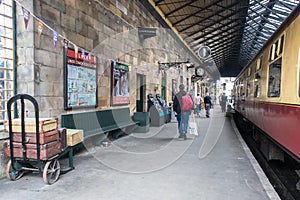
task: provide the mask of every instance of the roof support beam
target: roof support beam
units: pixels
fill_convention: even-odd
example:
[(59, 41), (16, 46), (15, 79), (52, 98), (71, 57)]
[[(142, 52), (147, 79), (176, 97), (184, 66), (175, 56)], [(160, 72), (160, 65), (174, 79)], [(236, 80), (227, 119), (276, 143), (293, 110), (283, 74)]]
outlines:
[(200, 13), (209, 8), (215, 5), (218, 1), (214, 1), (216, 2), (213, 2), (204, 8), (201, 9), (195, 13), (192, 14), (180, 20), (173, 24), (175, 26), (180, 23), (186, 20), (191, 17), (195, 16), (195, 15)]
[(175, 13), (184, 8), (197, 1), (199, 0), (190, 0), (190, 1), (183, 5), (175, 9), (170, 12), (165, 14), (166, 19), (168, 17), (174, 13)]
[[(220, 13), (224, 11), (225, 10), (219, 10), (219, 11), (214, 13), (211, 15), (210, 15), (202, 20), (198, 21), (192, 25), (186, 27), (186, 28), (179, 30), (179, 32), (183, 32), (189, 29), (198, 24), (200, 24), (207, 19), (209, 19), (215, 15)], [(228, 6), (227, 5), (227, 9), (229, 7), (232, 7), (239, 4), (239, 2), (236, 2)]]
[[(223, 30), (220, 30), (220, 32), (215, 32), (216, 31), (218, 30), (216, 29), (215, 29), (209, 32), (207, 32), (200, 37), (202, 38), (198, 37), (197, 37), (199, 41), (197, 42), (200, 43), (205, 40), (211, 40), (209, 39), (219, 36), (217, 35), (221, 35), (222, 37), (224, 36), (223, 33), (226, 33), (233, 29), (236, 30), (238, 28), (242, 28), (240, 24), (235, 24), (237, 25), (231, 26), (233, 27), (227, 26), (227, 28)], [(208, 35), (212, 33), (213, 33), (214, 31), (215, 33), (208, 37), (205, 36)], [(194, 44), (196, 45), (192, 45), (192, 47), (199, 45), (200, 44)]]

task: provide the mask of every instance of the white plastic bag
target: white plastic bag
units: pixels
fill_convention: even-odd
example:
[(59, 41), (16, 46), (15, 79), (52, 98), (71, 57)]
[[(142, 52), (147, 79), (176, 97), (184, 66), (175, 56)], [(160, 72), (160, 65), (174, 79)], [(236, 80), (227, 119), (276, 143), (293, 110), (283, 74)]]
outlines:
[(193, 135), (198, 136), (198, 132), (197, 123), (196, 123), (194, 115), (192, 114), (189, 121), (189, 133)]

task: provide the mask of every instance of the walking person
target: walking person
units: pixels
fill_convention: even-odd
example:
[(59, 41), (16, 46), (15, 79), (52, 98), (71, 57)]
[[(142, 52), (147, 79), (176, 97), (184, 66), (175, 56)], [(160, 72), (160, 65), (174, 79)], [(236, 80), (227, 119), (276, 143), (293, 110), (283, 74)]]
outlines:
[(221, 97), (221, 103), (220, 101), (222, 113), (223, 112), (227, 111), (226, 110), (227, 101), (227, 97), (225, 93), (223, 93)]
[(177, 119), (178, 123), (179, 138), (183, 138), (185, 141), (187, 138), (186, 134), (187, 132), (188, 126), (189, 116), (194, 105), (191, 97), (190, 94), (185, 92), (184, 90), (184, 86), (182, 83), (179, 87), (179, 91), (180, 90), (175, 96), (173, 106), (174, 113)]
[(200, 117), (201, 110), (202, 108), (202, 104), (203, 100), (199, 93), (198, 93), (196, 97), (196, 112), (198, 117)]
[(210, 95), (211, 101), (211, 108), (213, 109), (215, 102), (215, 97), (213, 92), (212, 91)]
[(206, 96), (204, 97), (204, 101), (206, 112), (206, 117), (209, 118), (210, 116), (210, 111), (212, 103), (211, 100), (211, 96), (210, 98), (209, 93), (206, 93)]

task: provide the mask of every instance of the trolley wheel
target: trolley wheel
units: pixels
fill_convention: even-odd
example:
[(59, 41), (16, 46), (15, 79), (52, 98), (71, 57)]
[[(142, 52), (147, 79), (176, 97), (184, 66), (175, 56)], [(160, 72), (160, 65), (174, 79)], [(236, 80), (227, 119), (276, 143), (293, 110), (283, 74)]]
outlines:
[(23, 170), (17, 171), (19, 170), (13, 170), (11, 160), (9, 160), (6, 167), (6, 174), (7, 178), (13, 181), (20, 179), (24, 174), (24, 171)]
[(43, 172), (43, 179), (46, 184), (50, 185), (54, 183), (58, 180), (60, 173), (60, 165), (58, 159), (54, 159), (52, 160), (47, 162), (45, 165)]

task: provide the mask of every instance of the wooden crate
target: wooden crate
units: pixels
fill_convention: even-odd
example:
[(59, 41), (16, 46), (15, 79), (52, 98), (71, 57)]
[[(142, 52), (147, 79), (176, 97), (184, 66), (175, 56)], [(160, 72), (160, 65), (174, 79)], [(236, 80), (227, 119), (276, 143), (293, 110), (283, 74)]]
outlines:
[[(39, 118), (39, 132), (42, 133), (54, 130), (58, 128), (58, 119), (56, 118)], [(35, 133), (36, 131), (36, 129), (35, 118), (25, 118), (25, 132), (28, 133)], [(18, 133), (22, 132), (21, 125), (21, 119), (19, 118), (17, 118), (12, 120), (12, 132), (18, 132)], [(5, 121), (4, 123), (4, 127), (5, 131), (9, 131), (9, 126), (8, 121)]]
[(73, 146), (81, 142), (83, 142), (83, 130), (81, 129), (67, 129), (67, 145), (69, 146)]

